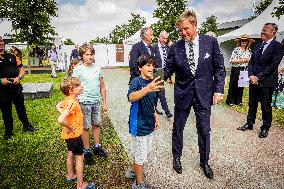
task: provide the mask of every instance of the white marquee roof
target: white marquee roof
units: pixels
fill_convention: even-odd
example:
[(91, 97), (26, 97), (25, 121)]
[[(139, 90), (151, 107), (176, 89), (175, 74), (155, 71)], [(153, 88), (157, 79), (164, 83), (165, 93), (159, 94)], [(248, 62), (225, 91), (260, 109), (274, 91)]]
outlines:
[(276, 23), (278, 26), (278, 34), (277, 39), (278, 39), (280, 35), (280, 39), (284, 39), (284, 16), (283, 14), (278, 21), (278, 17), (272, 17), (271, 13), (274, 12), (273, 8), (277, 6), (279, 6), (279, 0), (273, 0), (271, 4), (258, 16), (250, 22), (239, 28), (235, 30), (220, 36), (217, 38), (219, 43), (221, 43), (239, 37), (244, 34), (248, 34), (251, 38), (260, 38), (260, 34), (263, 27), (265, 23)]

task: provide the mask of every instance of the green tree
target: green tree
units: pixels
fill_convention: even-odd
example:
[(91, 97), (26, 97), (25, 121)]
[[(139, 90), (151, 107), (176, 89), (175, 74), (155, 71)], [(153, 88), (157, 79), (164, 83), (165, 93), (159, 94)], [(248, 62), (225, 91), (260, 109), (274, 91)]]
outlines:
[(129, 19), (127, 24), (117, 25), (116, 26), (111, 32), (109, 35), (110, 42), (113, 43), (123, 43), (123, 40), (128, 38), (134, 34), (146, 23), (146, 19), (145, 18), (140, 16), (139, 14), (131, 13), (131, 19)]
[(12, 30), (16, 33), (10, 36), (18, 41), (25, 41), (29, 44), (35, 43), (41, 45), (50, 42), (56, 34), (54, 27), (51, 26), (50, 21), (52, 17), (56, 17), (57, 4), (56, 4), (55, 0), (0, 0), (0, 18), (4, 18), (12, 22)]
[(276, 18), (280, 19), (280, 16), (283, 15), (284, 15), (284, 0), (279, 0), (279, 4), (281, 4), (277, 7), (274, 7), (274, 13), (273, 11), (272, 15), (278, 17)]
[(68, 38), (64, 41), (64, 45), (75, 45), (75, 43), (69, 38)]
[(217, 31), (217, 20), (216, 16), (212, 15), (212, 16), (206, 18), (206, 21), (201, 24), (201, 29), (200, 27), (199, 31), (201, 34), (205, 34), (210, 31), (214, 32), (216, 35)]
[(156, 0), (157, 5), (157, 9), (155, 9), (152, 16), (159, 19), (157, 23), (153, 24), (154, 36), (158, 36), (161, 31), (166, 31), (171, 35), (169, 36), (171, 40), (176, 40), (179, 38), (179, 34), (175, 27), (176, 20), (179, 15), (187, 9), (187, 5), (186, 7), (187, 1), (185, 0), (177, 0), (173, 1), (167, 0)]
[(259, 5), (256, 5), (255, 9), (255, 13), (254, 17), (255, 17), (261, 14), (272, 2), (272, 0), (262, 0), (257, 4)]
[(97, 43), (106, 43), (106, 44), (110, 43), (109, 39), (106, 37), (101, 37), (103, 38), (97, 37), (96, 38), (90, 41), (90, 43), (94, 44)]

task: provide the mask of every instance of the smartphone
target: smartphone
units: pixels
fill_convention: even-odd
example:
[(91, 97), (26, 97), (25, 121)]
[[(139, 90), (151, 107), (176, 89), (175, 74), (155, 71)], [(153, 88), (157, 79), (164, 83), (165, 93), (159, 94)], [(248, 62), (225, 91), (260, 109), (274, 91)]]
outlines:
[[(153, 79), (154, 77), (154, 79), (159, 76), (160, 76), (160, 79), (157, 80), (159, 81), (164, 79), (164, 70), (161, 68), (156, 68), (154, 71)], [(163, 82), (162, 85), (164, 84)]]

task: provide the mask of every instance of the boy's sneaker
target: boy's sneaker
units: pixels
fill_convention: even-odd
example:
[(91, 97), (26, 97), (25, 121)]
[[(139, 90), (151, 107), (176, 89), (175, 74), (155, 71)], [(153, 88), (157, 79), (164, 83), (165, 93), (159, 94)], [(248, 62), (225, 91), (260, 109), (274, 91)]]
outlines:
[(104, 150), (103, 150), (101, 146), (97, 146), (96, 148), (94, 145), (93, 151), (94, 155), (97, 155), (102, 157), (107, 158), (108, 156), (107, 152)]
[(148, 188), (145, 182), (138, 184), (137, 184), (135, 180), (134, 183), (132, 185), (132, 189), (148, 189)]
[(93, 165), (95, 163), (94, 160), (93, 154), (90, 152), (86, 153), (84, 153), (84, 161), (86, 165)]
[(136, 177), (136, 176), (135, 172), (133, 172), (131, 167), (129, 167), (125, 173), (125, 177), (129, 179), (135, 179)]

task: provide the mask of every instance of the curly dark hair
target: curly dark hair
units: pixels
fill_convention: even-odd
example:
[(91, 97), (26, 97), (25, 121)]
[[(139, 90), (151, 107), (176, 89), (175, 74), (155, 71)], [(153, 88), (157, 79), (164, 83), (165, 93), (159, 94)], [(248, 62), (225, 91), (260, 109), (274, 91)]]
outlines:
[(140, 55), (142, 56), (139, 56), (136, 62), (136, 66), (139, 68), (141, 68), (148, 63), (153, 65), (155, 67), (157, 66), (157, 62), (154, 57), (150, 56), (152, 57), (148, 57), (144, 55)]

